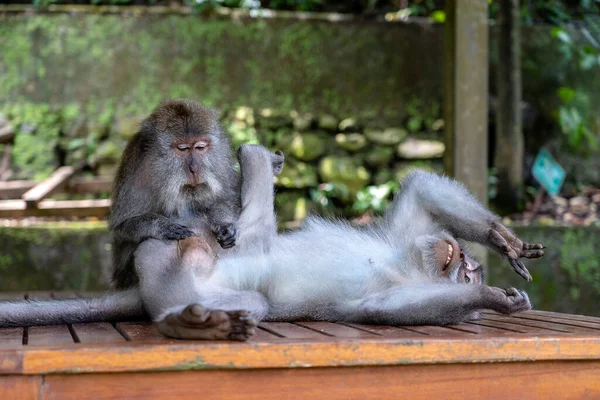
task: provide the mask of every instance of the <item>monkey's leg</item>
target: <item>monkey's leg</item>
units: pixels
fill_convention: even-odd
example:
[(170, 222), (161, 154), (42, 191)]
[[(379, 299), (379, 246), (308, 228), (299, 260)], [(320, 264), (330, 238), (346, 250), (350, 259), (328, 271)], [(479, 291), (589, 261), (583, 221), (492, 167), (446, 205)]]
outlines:
[(388, 230), (398, 237), (404, 237), (411, 234), (416, 236), (423, 233), (418, 231), (429, 225), (423, 222), (430, 220), (438, 224), (457, 238), (479, 243), (492, 249), (503, 255), (517, 273), (527, 280), (531, 280), (531, 276), (519, 258), (538, 258), (543, 256), (543, 245), (524, 243), (499, 222), (500, 218), (492, 213), (486, 208), (458, 182), (435, 174), (422, 171), (414, 171), (403, 180), (400, 194), (391, 206), (385, 216), (384, 223)]
[(478, 310), (489, 309), (506, 314), (510, 314), (531, 309), (531, 305), (526, 293), (513, 288), (503, 289), (482, 285), (440, 284), (428, 284), (426, 285), (411, 285), (389, 289), (369, 296), (362, 301), (358, 307), (356, 322), (367, 323), (399, 325), (442, 325), (453, 324), (472, 319)]
[[(147, 240), (139, 246), (135, 256), (136, 268), (140, 277), (140, 291), (145, 308), (152, 318), (158, 325), (160, 331), (167, 336), (182, 339), (222, 339), (245, 340), (253, 334), (257, 321), (251, 317), (256, 316), (260, 318), (266, 313), (266, 300), (262, 300), (260, 294), (252, 292), (233, 292), (207, 284), (202, 274), (211, 269), (211, 265), (196, 265), (200, 262), (212, 263), (211, 257), (202, 246), (194, 246), (193, 242), (180, 247), (177, 242), (169, 241)], [(181, 248), (185, 253), (180, 256)]]
[(271, 240), (277, 231), (277, 223), (274, 211), (274, 192), (273, 177), (282, 171), (284, 160), (283, 152), (278, 151), (274, 153), (259, 145), (242, 145), (238, 152), (238, 156), (241, 168), (242, 180), (241, 196), (242, 210), (237, 224), (240, 229), (239, 246), (242, 250), (246, 246), (268, 248)]

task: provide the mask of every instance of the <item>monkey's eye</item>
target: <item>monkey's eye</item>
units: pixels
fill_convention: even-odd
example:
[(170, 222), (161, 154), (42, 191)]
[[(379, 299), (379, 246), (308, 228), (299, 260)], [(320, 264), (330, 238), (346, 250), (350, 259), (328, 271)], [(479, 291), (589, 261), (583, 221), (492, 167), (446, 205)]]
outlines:
[(208, 141), (200, 141), (194, 144), (194, 148), (197, 150), (201, 150), (206, 148), (208, 145)]
[(190, 146), (185, 144), (179, 144), (181, 145), (177, 145), (177, 149), (181, 151), (184, 151), (190, 149)]
[(470, 280), (469, 276), (465, 275), (465, 281), (467, 284), (470, 283), (471, 279)]

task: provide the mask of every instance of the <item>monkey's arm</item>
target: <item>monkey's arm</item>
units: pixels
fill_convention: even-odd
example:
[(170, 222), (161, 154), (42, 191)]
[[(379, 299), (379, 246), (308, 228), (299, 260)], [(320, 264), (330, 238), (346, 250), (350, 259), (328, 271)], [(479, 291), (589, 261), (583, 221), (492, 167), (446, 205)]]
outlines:
[(184, 226), (172, 222), (167, 218), (161, 215), (149, 213), (129, 218), (113, 227), (116, 234), (130, 242), (137, 243), (149, 238), (154, 238), (164, 240), (181, 240), (195, 235), (195, 233)]
[(502, 289), (485, 285), (450, 284), (421, 284), (392, 288), (369, 296), (362, 301), (359, 307), (355, 322), (371, 324), (410, 325), (443, 325), (459, 323), (470, 319), (475, 311), (489, 309), (505, 314), (510, 314), (531, 309), (531, 305), (526, 293), (513, 288)]
[(274, 208), (274, 190), (273, 177), (281, 172), (283, 168), (284, 156), (280, 150), (274, 153), (259, 145), (242, 145), (238, 151), (238, 155), (242, 176), (241, 199), (242, 210), (238, 222), (240, 230), (240, 243), (242, 250), (247, 244), (255, 249), (259, 247), (266, 249), (270, 244), (271, 238), (277, 234), (277, 223)]
[(402, 189), (399, 197), (394, 203), (386, 217), (386, 224), (397, 234), (418, 230), (420, 225), (418, 218), (428, 216), (457, 238), (479, 243), (500, 253), (507, 259), (515, 271), (525, 279), (531, 281), (531, 276), (519, 258), (538, 258), (543, 256), (543, 245), (525, 243), (513, 234), (510, 230), (500, 223), (500, 218), (492, 213), (486, 208), (458, 182), (435, 174), (422, 171), (414, 171), (407, 176), (402, 183)]

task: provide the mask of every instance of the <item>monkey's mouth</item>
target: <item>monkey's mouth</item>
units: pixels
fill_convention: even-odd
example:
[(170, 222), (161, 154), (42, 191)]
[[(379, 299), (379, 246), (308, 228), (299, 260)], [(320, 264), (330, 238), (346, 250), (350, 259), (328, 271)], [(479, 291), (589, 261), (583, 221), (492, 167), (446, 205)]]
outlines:
[(454, 265), (456, 265), (460, 260), (461, 250), (457, 242), (451, 241), (445, 241), (445, 257), (440, 261), (440, 265), (443, 259), (442, 270), (442, 271), (446, 271)]
[(452, 244), (448, 243), (447, 246), (447, 256), (446, 261), (444, 265), (444, 269), (449, 266), (452, 260), (454, 252), (454, 248), (453, 248)]

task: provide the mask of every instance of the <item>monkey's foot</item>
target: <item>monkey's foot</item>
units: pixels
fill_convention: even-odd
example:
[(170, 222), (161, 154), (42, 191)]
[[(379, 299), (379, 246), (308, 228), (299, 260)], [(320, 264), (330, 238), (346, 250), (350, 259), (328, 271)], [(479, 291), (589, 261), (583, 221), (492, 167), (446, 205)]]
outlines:
[(528, 281), (533, 279), (525, 266), (518, 258), (526, 258), (530, 259), (539, 258), (544, 255), (542, 249), (546, 248), (541, 244), (536, 244), (524, 243), (507, 228), (498, 222), (493, 222), (489, 234), (490, 243), (507, 259), (514, 270), (522, 277)]
[(257, 324), (256, 320), (249, 318), (247, 311), (234, 311), (208, 310), (198, 304), (191, 304), (183, 310), (179, 312), (170, 314), (162, 320), (158, 322), (158, 327), (161, 333), (169, 337), (180, 339), (228, 340), (245, 341), (254, 334)]
[(489, 308), (493, 310), (507, 315), (519, 312), (527, 311), (532, 308), (528, 295), (524, 291), (511, 287), (504, 289), (498, 288), (496, 287), (482, 286), (482, 290), (486, 290), (485, 298)]
[(217, 224), (213, 224), (211, 227), (212, 232), (215, 234), (217, 241), (223, 249), (227, 249), (232, 247), (235, 245), (238, 234), (237, 227), (233, 224), (223, 224), (221, 225)]

